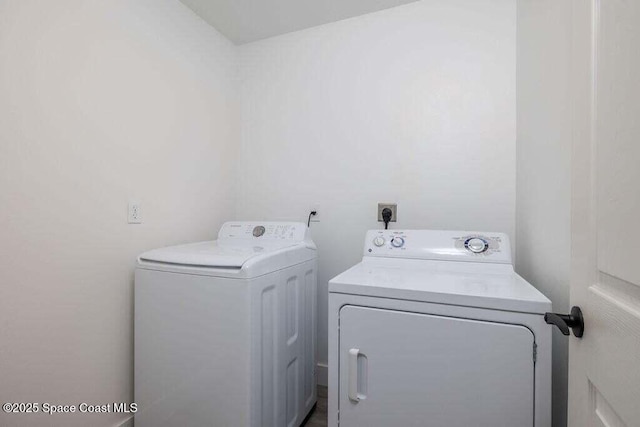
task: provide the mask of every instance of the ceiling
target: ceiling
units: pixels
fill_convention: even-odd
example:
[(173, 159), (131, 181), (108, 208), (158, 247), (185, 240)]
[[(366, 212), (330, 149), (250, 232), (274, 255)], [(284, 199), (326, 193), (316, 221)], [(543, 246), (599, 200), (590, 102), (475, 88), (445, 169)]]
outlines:
[(303, 29), (413, 2), (417, 0), (180, 0), (187, 6), (232, 41), (236, 44), (242, 44)]

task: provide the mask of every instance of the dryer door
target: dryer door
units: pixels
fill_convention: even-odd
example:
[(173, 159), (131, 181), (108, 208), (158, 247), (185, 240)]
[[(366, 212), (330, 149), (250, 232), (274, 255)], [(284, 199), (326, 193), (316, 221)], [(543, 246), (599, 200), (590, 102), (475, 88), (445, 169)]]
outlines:
[(528, 328), (522, 326), (345, 305), (340, 312), (340, 400), (339, 417), (341, 426), (418, 426), (443, 427), (464, 426), (493, 427), (534, 426), (534, 336)]

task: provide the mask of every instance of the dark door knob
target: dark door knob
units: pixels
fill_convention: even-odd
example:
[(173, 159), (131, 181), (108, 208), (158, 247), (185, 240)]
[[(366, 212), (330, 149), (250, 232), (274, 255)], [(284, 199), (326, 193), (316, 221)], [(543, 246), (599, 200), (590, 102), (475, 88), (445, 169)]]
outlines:
[(569, 329), (571, 328), (575, 337), (582, 338), (584, 331), (584, 323), (582, 313), (580, 308), (576, 306), (573, 306), (569, 315), (558, 314), (549, 312), (545, 314), (544, 319), (546, 323), (554, 325), (558, 327), (564, 335), (569, 335)]

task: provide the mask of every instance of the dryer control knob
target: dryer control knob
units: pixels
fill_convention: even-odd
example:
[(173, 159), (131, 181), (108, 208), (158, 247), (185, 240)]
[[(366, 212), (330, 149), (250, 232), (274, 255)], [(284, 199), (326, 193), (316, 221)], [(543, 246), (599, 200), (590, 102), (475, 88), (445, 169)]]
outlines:
[(403, 238), (401, 237), (394, 237), (391, 241), (391, 245), (397, 248), (399, 248), (403, 246), (405, 242)]
[(488, 245), (487, 242), (482, 239), (478, 238), (471, 238), (465, 242), (465, 246), (466, 246), (468, 250), (474, 253), (480, 253), (484, 252), (488, 249)]
[(373, 244), (378, 247), (380, 247), (384, 245), (385, 244), (385, 240), (384, 237), (378, 236), (373, 239)]

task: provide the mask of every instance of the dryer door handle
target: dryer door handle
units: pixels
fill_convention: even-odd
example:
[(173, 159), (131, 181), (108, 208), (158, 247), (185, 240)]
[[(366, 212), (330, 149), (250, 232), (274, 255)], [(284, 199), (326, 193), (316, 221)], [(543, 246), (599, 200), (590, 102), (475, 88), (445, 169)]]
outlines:
[(348, 357), (348, 396), (351, 401), (357, 403), (367, 398), (367, 387), (367, 358), (365, 354), (361, 353), (359, 349), (353, 348), (349, 350)]
[(349, 350), (348, 361), (348, 396), (351, 401), (358, 402), (361, 400), (358, 394), (358, 363), (359, 349), (353, 349), (353, 348)]

